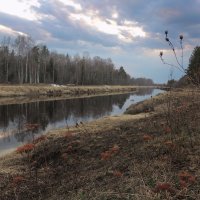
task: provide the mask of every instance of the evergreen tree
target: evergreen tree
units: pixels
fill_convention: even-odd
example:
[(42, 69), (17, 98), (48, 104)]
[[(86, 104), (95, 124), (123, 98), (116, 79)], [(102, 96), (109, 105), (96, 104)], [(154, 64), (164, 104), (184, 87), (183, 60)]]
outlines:
[(194, 83), (199, 85), (200, 83), (200, 47), (198, 46), (196, 47), (195, 47), (190, 58), (189, 62), (189, 66), (187, 72), (187, 73), (191, 78)]

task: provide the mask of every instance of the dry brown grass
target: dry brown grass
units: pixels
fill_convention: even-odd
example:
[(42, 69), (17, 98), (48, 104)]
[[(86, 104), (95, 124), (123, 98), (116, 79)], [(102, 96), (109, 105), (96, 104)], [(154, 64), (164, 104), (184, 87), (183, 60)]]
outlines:
[(28, 84), (24, 84), (22, 85), (0, 85), (0, 105), (9, 104), (23, 103), (39, 101), (59, 100), (63, 99), (72, 98), (84, 97), (102, 95), (117, 94), (121, 93), (134, 92), (136, 91), (138, 87), (136, 86), (69, 86), (65, 85), (59, 86), (55, 86), (44, 84), (34, 84), (30, 85)]
[(31, 85), (25, 84), (21, 85), (0, 85), (0, 96), (2, 97), (6, 97), (25, 96), (29, 96), (46, 95), (48, 91), (60, 91), (61, 89), (62, 94), (76, 94), (93, 93), (110, 92), (128, 90), (135, 90), (136, 87), (134, 86), (69, 86), (65, 85), (59, 86), (54, 86), (50, 84), (33, 84)]
[[(85, 124), (80, 124), (77, 128), (65, 129), (50, 133), (46, 140), (41, 140), (31, 154), (30, 160), (26, 155), (19, 155), (14, 153), (0, 162), (0, 186), (1, 190), (0, 199), (45, 199), (94, 200), (124, 200), (126, 199), (141, 200), (185, 199), (192, 200), (200, 199), (200, 168), (199, 170), (200, 159), (199, 144), (200, 146), (199, 126), (194, 126), (193, 131), (192, 143), (187, 131), (183, 128), (182, 132), (172, 134), (166, 131), (167, 124), (165, 111), (168, 99), (167, 94), (155, 98), (158, 98), (145, 102), (154, 106), (154, 112), (141, 113), (136, 115), (125, 115), (121, 117), (107, 117), (97, 121)], [(200, 117), (199, 110), (199, 93), (195, 92), (195, 99), (191, 94), (192, 91), (180, 91), (171, 93), (171, 100), (175, 105), (178, 100), (189, 102), (189, 111), (188, 116)], [(118, 149), (109, 159), (101, 159), (102, 152), (106, 152), (114, 146)], [(152, 136), (150, 140), (144, 140), (144, 134)], [(195, 120), (187, 121), (193, 126)], [(187, 178), (180, 178), (180, 174), (185, 175)], [(14, 184), (16, 181), (20, 181), (18, 185)], [(173, 119), (176, 120), (176, 114)], [(172, 107), (172, 110), (177, 108)]]

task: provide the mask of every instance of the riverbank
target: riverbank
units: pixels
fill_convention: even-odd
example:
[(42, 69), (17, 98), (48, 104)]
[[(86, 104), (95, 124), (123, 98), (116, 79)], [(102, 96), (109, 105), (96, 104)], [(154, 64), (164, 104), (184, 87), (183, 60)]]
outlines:
[(52, 97), (52, 96), (56, 97), (64, 95), (73, 95), (71, 96), (79, 95), (88, 94), (86, 95), (95, 94), (100, 94), (113, 92), (128, 91), (135, 91), (137, 87), (138, 86), (106, 86), (108, 85), (100, 86), (78, 86), (66, 85), (46, 84), (34, 84), (30, 85), (28, 84), (25, 84), (21, 85), (0, 85), (0, 97), (12, 97), (27, 96), (32, 97), (45, 96)]
[(72, 200), (85, 199), (178, 199), (200, 199), (200, 194), (199, 190), (200, 182), (199, 178), (200, 174), (199, 166), (200, 154), (199, 150), (200, 140), (199, 131), (200, 125), (199, 121), (200, 117), (199, 111), (200, 107), (200, 95), (199, 91), (189, 90), (176, 90), (152, 98), (148, 100), (130, 107), (126, 112), (131, 114), (125, 114), (121, 116), (106, 117), (89, 123), (81, 123), (76, 126), (69, 129), (64, 129), (51, 132), (48, 137), (42, 137), (28, 146), (18, 149), (18, 153), (16, 152), (4, 158), (0, 161), (0, 186), (1, 190), (0, 199), (68, 199)]
[(136, 92), (139, 88), (143, 88), (145, 87), (131, 86), (109, 86), (103, 85), (105, 86), (80, 86), (54, 85), (56, 84), (46, 85), (42, 84), (36, 85), (32, 84), (34, 85), (0, 85), (0, 105), (15, 104), (27, 103), (41, 101), (47, 101), (60, 100), (65, 99), (90, 97), (104, 95), (116, 94), (125, 93)]

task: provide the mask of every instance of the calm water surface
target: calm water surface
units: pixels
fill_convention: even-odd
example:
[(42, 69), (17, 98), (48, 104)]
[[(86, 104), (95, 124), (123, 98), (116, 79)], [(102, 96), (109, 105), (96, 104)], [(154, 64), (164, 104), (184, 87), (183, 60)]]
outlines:
[[(163, 92), (162, 90), (154, 89), (140, 89), (137, 93), (129, 94), (124, 94), (104, 96), (93, 97), (73, 99), (60, 100), (54, 101), (43, 101), (31, 103), (18, 104), (8, 105), (4, 105), (0, 106), (0, 156), (12, 151), (17, 147), (23, 144), (32, 141), (36, 137), (42, 134), (46, 133), (50, 130), (64, 127), (73, 125), (80, 121), (84, 122), (94, 120), (105, 116), (112, 115), (119, 115), (125, 112), (125, 111), (130, 105), (151, 97), (158, 94)], [(35, 123), (40, 124), (40, 129), (34, 132), (32, 131), (25, 131), (24, 126), (28, 123)]]

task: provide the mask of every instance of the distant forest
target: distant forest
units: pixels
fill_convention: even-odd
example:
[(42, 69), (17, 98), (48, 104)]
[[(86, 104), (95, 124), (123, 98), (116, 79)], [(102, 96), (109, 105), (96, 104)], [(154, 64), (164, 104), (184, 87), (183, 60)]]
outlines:
[(0, 49), (0, 83), (6, 83), (21, 84), (28, 83), (32, 84), (45, 83), (64, 84), (85, 85), (101, 85), (105, 84), (112, 85), (128, 85), (132, 84), (137, 85), (153, 85), (154, 83), (151, 79), (141, 78), (131, 78), (129, 74), (126, 72), (122, 66), (118, 69), (117, 69), (110, 58), (106, 59), (101, 58), (97, 56), (92, 58), (86, 53), (82, 56), (77, 55), (71, 56), (68, 54), (65, 55), (49, 50), (46, 45), (40, 44), (35, 44), (31, 37), (20, 35), (12, 41), (10, 37), (4, 37), (1, 42)]

